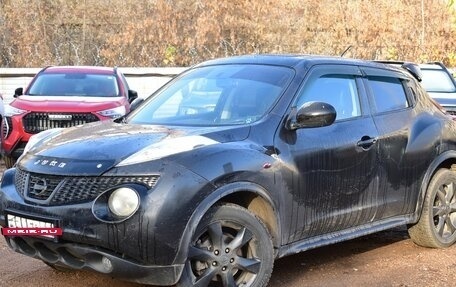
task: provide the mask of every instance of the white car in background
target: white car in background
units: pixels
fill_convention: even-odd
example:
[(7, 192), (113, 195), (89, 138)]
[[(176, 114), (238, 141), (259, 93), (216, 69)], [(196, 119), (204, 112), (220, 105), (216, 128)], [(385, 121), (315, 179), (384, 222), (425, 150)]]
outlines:
[(445, 65), (439, 62), (431, 62), (433, 63), (419, 64), (422, 75), (422, 84), (425, 89), (431, 97), (435, 100), (452, 116), (456, 116), (456, 80), (453, 75), (454, 75)]

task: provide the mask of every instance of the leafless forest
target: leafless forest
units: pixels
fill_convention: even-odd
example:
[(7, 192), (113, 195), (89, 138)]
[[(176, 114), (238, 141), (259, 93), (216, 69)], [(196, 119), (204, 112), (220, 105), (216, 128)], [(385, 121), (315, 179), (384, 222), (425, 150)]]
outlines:
[(403, 60), (420, 62), (433, 61), (442, 61), (449, 66), (456, 67), (456, 2), (452, 0), (236, 0), (0, 0), (0, 67), (41, 67), (47, 65), (110, 65), (140, 67), (147, 66), (188, 66), (207, 59), (241, 54), (262, 53), (290, 53), (340, 55), (351, 46), (345, 56), (368, 59)]

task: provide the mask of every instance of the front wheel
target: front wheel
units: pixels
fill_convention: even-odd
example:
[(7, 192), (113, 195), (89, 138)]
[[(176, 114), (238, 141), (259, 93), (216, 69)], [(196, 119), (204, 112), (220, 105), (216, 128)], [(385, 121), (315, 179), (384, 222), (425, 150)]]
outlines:
[(456, 240), (456, 172), (448, 169), (439, 169), (434, 175), (428, 187), (423, 205), (422, 213), (420, 219), (417, 224), (409, 228), (408, 232), (412, 240), (417, 244), (425, 247), (442, 248), (451, 246)]
[(273, 246), (270, 234), (261, 220), (248, 210), (239, 206), (231, 204), (212, 207), (200, 222), (190, 244), (185, 268), (178, 286), (182, 287), (195, 286), (232, 286), (259, 287), (266, 286), (272, 273), (273, 263)]

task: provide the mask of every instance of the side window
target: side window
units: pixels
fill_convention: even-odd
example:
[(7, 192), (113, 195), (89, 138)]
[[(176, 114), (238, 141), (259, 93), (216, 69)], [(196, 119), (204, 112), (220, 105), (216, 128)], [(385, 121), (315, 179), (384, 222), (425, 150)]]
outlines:
[(409, 107), (409, 105), (403, 83), (400, 79), (392, 77), (374, 76), (369, 76), (368, 79), (369, 85), (373, 96), (375, 107), (376, 112), (379, 113), (403, 109)]
[(335, 121), (360, 116), (361, 112), (359, 98), (355, 76), (349, 75), (338, 75), (332, 74), (330, 75), (321, 75), (321, 76), (309, 79), (299, 94), (297, 105), (299, 107), (307, 102), (316, 101), (324, 102), (332, 105), (335, 109), (337, 113)]

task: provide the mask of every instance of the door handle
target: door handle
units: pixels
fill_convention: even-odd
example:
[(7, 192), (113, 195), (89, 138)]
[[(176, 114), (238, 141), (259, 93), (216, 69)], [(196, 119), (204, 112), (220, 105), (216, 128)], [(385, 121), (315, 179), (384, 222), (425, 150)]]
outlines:
[(378, 138), (376, 137), (363, 136), (360, 141), (357, 142), (357, 146), (361, 147), (363, 150), (367, 150), (369, 149), (377, 142)]

